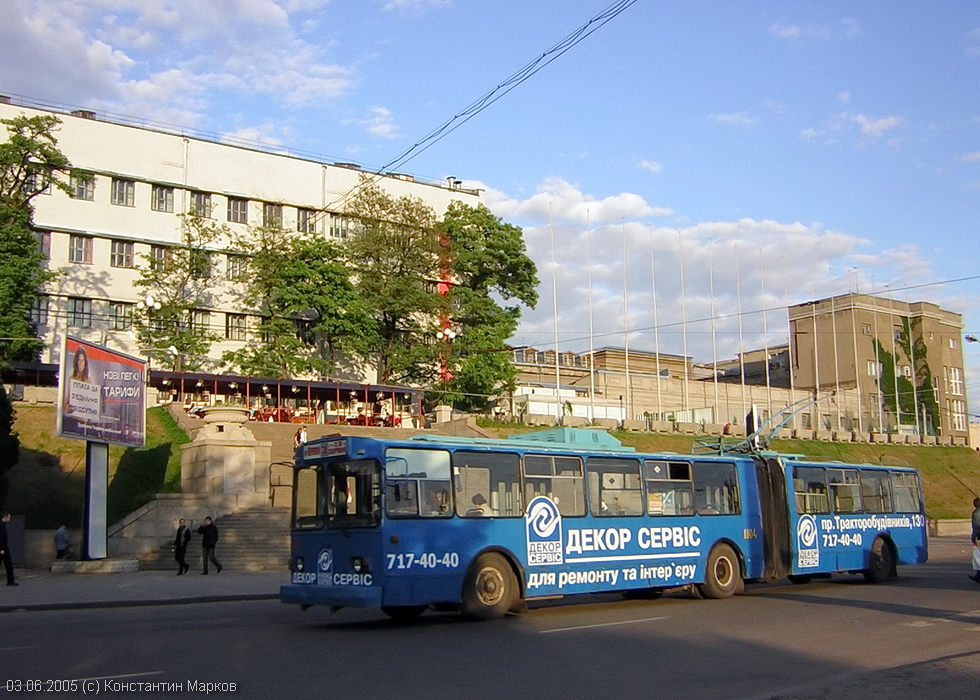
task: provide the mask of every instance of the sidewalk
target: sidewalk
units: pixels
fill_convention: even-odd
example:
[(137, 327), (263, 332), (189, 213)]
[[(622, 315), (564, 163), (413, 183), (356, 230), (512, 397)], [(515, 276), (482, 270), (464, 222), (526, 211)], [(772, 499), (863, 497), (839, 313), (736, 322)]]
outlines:
[(92, 608), (163, 605), (248, 600), (278, 600), (279, 586), (289, 582), (289, 572), (285, 570), (272, 572), (244, 572), (230, 570), (226, 567), (219, 575), (212, 569), (209, 576), (202, 576), (199, 569), (193, 569), (183, 576), (177, 576), (175, 571), (140, 571), (128, 573), (109, 573), (87, 574), (63, 573), (53, 574), (46, 570), (30, 569), (15, 569), (18, 587), (10, 587), (0, 584), (0, 612), (77, 609)]

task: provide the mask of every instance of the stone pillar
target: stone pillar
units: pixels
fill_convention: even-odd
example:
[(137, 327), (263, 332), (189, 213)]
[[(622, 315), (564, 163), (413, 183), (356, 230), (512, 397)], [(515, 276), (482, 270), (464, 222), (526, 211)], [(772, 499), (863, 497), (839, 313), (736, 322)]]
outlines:
[(205, 426), (199, 430), (193, 441), (182, 446), (181, 465), (182, 493), (205, 496), (211, 503), (223, 505), (231, 510), (243, 508), (267, 506), (269, 502), (269, 464), (271, 443), (258, 441), (244, 425), (247, 418), (247, 409), (220, 406), (204, 410)]

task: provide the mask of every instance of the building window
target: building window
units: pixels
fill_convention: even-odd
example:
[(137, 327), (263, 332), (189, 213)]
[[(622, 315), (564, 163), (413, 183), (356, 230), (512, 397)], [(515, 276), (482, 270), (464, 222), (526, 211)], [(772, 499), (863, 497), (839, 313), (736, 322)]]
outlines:
[(868, 376), (877, 377), (881, 376), (882, 367), (881, 363), (874, 361), (868, 361), (867, 366), (867, 370)]
[(912, 370), (911, 366), (907, 365), (902, 365), (901, 370), (902, 376), (908, 378), (912, 378)]
[(150, 253), (150, 265), (152, 270), (162, 270), (168, 267), (170, 260), (170, 249), (164, 246), (152, 245)]
[(78, 297), (68, 297), (68, 327), (92, 328), (92, 303), (91, 299)]
[(174, 188), (161, 186), (153, 184), (151, 196), (151, 210), (170, 213), (174, 212)]
[(93, 238), (88, 236), (82, 236), (71, 234), (69, 241), (69, 262), (78, 263), (91, 264), (92, 260)]
[(283, 218), (282, 205), (273, 203), (264, 203), (263, 208), (263, 225), (269, 227), (281, 227)]
[(130, 268), (134, 267), (134, 243), (127, 241), (112, 241), (111, 248), (110, 264), (112, 267), (125, 268)]
[(37, 241), (40, 252), (46, 260), (50, 260), (51, 233), (47, 231), (39, 231), (35, 230), (34, 233), (35, 240)]
[(862, 331), (863, 335), (868, 336), (872, 335), (871, 334), (871, 326), (868, 324), (862, 324)]
[(956, 338), (951, 337), (949, 340), (949, 347), (952, 349), (956, 349), (958, 344)]
[(132, 327), (134, 308), (134, 304), (119, 302), (110, 302), (109, 307), (109, 322), (110, 330), (128, 330)]
[(228, 254), (226, 264), (226, 278), (229, 280), (240, 280), (244, 279), (246, 272), (247, 259), (245, 255), (232, 254)]
[(247, 319), (247, 315), (235, 314), (226, 314), (225, 338), (231, 340), (238, 340), (242, 341), (246, 339)]
[(964, 376), (963, 369), (958, 367), (949, 367), (949, 394), (960, 396), (964, 394)]
[(190, 329), (193, 334), (200, 335), (204, 335), (210, 333), (210, 312), (205, 310), (191, 310), (190, 315)]
[(954, 400), (950, 402), (953, 430), (966, 432), (968, 429), (968, 422), (966, 408), (966, 402), (959, 400)]
[(210, 218), (212, 214), (212, 205), (210, 193), (200, 192), (191, 192), (190, 210), (190, 214), (204, 218)]
[(135, 181), (116, 178), (113, 178), (111, 185), (111, 204), (130, 207), (134, 207), (135, 191)]
[(33, 300), (30, 312), (30, 321), (35, 327), (48, 325), (50, 301), (48, 295), (39, 295)]
[(25, 181), (24, 188), (25, 192), (29, 194), (51, 194), (51, 188), (43, 172), (33, 169), (31, 169), (27, 174)]
[(336, 238), (347, 238), (349, 231), (349, 222), (347, 218), (339, 215), (331, 215), (329, 231), (330, 236)]
[(300, 208), (297, 211), (297, 231), (305, 233), (316, 233), (316, 212), (310, 209)]
[(88, 175), (84, 177), (77, 175), (70, 176), (70, 188), (75, 199), (90, 201), (94, 201), (94, 187), (95, 183), (94, 176)]
[(192, 250), (190, 253), (190, 273), (192, 278), (199, 279), (203, 279), (211, 276), (212, 266), (211, 254), (207, 251), (201, 250)]
[(229, 197), (227, 207), (227, 219), (229, 222), (247, 224), (248, 222), (248, 199)]

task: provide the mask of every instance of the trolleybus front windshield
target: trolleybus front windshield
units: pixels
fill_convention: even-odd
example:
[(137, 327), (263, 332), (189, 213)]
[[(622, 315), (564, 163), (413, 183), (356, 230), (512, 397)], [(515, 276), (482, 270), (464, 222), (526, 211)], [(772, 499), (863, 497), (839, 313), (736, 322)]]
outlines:
[(297, 469), (295, 475), (294, 512), (294, 527), (298, 529), (313, 529), (323, 527), (325, 521), (328, 528), (337, 529), (375, 527), (381, 523), (381, 489), (380, 464), (375, 460), (336, 460)]

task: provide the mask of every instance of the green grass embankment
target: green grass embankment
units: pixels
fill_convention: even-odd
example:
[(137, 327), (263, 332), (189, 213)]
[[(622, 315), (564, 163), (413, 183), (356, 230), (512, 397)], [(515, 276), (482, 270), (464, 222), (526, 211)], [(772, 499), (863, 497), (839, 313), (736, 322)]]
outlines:
[[(85, 441), (57, 437), (55, 407), (17, 405), (15, 425), (21, 444), (19, 461), (9, 474), (10, 488), (6, 505), (12, 512), (25, 514), (27, 527), (34, 529), (55, 528), (62, 522), (78, 528), (83, 518), (85, 483)], [(180, 446), (190, 439), (164, 407), (154, 407), (147, 412), (146, 448), (138, 449), (110, 446), (109, 453), (108, 523), (113, 523), (147, 502), (155, 493), (180, 492)]]

